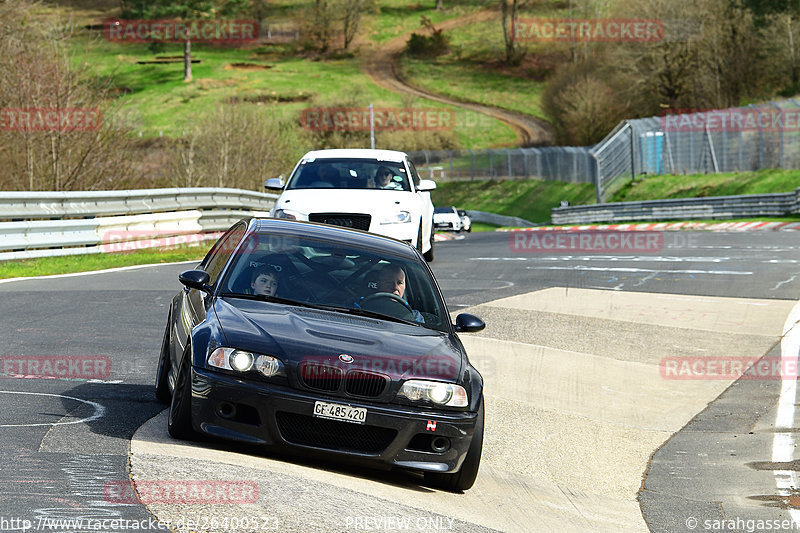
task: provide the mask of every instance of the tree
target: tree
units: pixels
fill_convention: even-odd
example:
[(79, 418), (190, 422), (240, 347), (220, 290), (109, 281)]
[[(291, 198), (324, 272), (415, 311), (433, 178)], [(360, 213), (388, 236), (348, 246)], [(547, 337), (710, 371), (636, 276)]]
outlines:
[[(193, 21), (213, 18), (215, 16), (223, 14), (232, 14), (243, 7), (243, 0), (122, 0), (122, 18), (149, 19), (173, 19), (183, 21)], [(188, 35), (184, 43), (184, 81), (191, 81), (192, 77), (191, 62), (191, 41)]]
[(361, 13), (365, 8), (366, 0), (344, 0), (342, 25), (344, 37), (344, 48), (347, 50), (359, 28)]
[(519, 11), (526, 6), (528, 0), (500, 0), (502, 12), (502, 24), (504, 37), (505, 51), (505, 62), (510, 65), (519, 65), (524, 57), (525, 51), (520, 45), (516, 38), (516, 24)]
[[(69, 40), (71, 35), (69, 26), (33, 17), (33, 5), (26, 0), (0, 1), (0, 114), (7, 120), (10, 127), (0, 130), (0, 166), (3, 170), (0, 187), (7, 190), (83, 190), (120, 187), (132, 173), (132, 158), (128, 156), (133, 144), (128, 132), (106, 104), (111, 98), (108, 82), (94, 77), (85, 63), (81, 64), (70, 53)], [(43, 116), (59, 117), (58, 122), (50, 122), (43, 128)], [(80, 115), (93, 117), (91, 121), (75, 122)]]

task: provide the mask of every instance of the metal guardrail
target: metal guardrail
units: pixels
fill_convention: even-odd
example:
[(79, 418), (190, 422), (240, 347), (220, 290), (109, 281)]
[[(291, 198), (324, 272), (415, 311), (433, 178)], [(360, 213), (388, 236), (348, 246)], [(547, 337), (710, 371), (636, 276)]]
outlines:
[(752, 195), (730, 196), (609, 203), (580, 206), (559, 207), (552, 209), (552, 224), (580, 224), (604, 222), (608, 223), (641, 221), (727, 219), (771, 216), (783, 216), (800, 213), (800, 187), (793, 192)]
[(537, 225), (534, 223), (519, 217), (513, 217), (473, 210), (466, 210), (467, 214), (472, 222), (477, 222), (491, 224), (499, 226), (520, 227), (532, 227)]
[(142, 248), (167, 246), (213, 239), (239, 219), (251, 216), (267, 216), (279, 195), (227, 188), (172, 188), (166, 189), (73, 192), (0, 192), (0, 260), (121, 251)]

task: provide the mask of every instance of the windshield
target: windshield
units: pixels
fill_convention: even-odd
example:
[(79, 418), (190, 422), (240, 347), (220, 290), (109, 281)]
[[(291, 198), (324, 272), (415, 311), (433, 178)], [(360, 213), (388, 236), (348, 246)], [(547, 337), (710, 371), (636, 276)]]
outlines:
[(324, 188), (347, 189), (375, 189), (401, 191), (411, 191), (408, 178), (403, 163), (381, 161), (373, 159), (325, 159), (321, 160), (303, 160), (298, 167), (287, 185), (286, 190), (301, 189), (320, 189)]
[(341, 243), (290, 236), (259, 233), (250, 236), (237, 253), (221, 285), (221, 295), (255, 298), (281, 303), (295, 303), (411, 324), (440, 331), (448, 331), (449, 319), (433, 280), (425, 266), (419, 262)]

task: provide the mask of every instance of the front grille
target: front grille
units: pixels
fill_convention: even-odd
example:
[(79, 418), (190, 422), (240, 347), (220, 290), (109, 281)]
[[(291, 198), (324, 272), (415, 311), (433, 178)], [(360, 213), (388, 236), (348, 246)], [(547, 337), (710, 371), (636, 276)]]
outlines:
[(388, 376), (358, 370), (354, 370), (347, 373), (345, 380), (345, 390), (348, 394), (365, 397), (378, 397), (384, 392), (389, 380)]
[(361, 453), (378, 454), (388, 447), (398, 433), (393, 429), (315, 418), (310, 416), (281, 412), (277, 412), (276, 418), (281, 435), (288, 442), (299, 445), (310, 446), (335, 450)]
[(342, 369), (320, 363), (312, 362), (303, 362), (300, 366), (300, 377), (303, 383), (310, 388), (325, 391), (335, 391), (339, 390), (342, 379)]
[(364, 214), (336, 213), (313, 213), (308, 216), (310, 221), (315, 222), (363, 230), (368, 231), (370, 226), (371, 216)]

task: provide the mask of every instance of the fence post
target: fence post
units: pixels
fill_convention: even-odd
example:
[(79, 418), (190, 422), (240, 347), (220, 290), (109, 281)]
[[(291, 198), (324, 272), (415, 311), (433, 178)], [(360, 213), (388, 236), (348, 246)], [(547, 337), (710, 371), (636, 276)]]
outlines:
[[(758, 111), (759, 116), (759, 120), (757, 120), (758, 124), (759, 138), (759, 160), (758, 169), (763, 169), (763, 134), (761, 126), (760, 119), (761, 112)], [(748, 107), (752, 109), (757, 111), (755, 107), (751, 103)]]
[(523, 156), (523, 172), (526, 179), (529, 177), (527, 156), (528, 158), (528, 152), (526, 148), (521, 148), (521, 149)]
[(493, 155), (493, 154), (490, 149), (486, 149), (489, 156), (489, 173), (490, 179), (494, 179)]
[[(781, 125), (784, 123), (780, 119), (779, 124), (781, 124), (780, 133), (779, 158), (780, 164), (780, 168), (784, 168), (784, 132), (785, 128)], [(769, 103), (778, 110), (779, 114), (782, 114), (782, 110), (778, 105), (773, 102)]]
[(512, 171), (511, 154), (511, 150), (507, 148), (507, 160), (508, 180), (512, 179)]
[(470, 181), (474, 180), (475, 174), (475, 162), (474, 157), (475, 159), (474, 152), (471, 150), (467, 150), (470, 154)]
[(539, 178), (543, 178), (542, 167), (542, 155), (543, 157), (542, 151), (538, 149), (533, 149), (537, 151), (535, 152), (537, 164), (537, 175)]
[(452, 150), (448, 150), (449, 158), (449, 171), (448, 175), (450, 180), (452, 181), (453, 179), (453, 152)]

